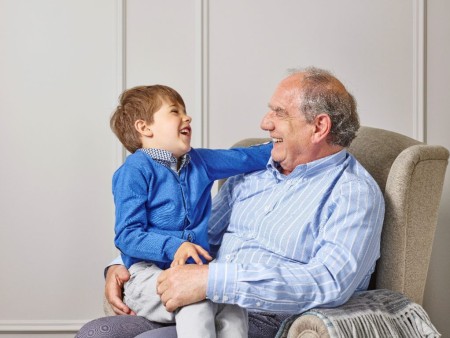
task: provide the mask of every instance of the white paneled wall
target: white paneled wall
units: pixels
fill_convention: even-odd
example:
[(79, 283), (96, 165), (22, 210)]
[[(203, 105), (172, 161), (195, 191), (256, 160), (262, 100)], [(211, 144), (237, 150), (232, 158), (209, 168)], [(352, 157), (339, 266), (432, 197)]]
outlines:
[(198, 98), (201, 94), (201, 85), (200, 78), (202, 73), (196, 62), (201, 56), (197, 45), (201, 45), (201, 38), (196, 22), (201, 20), (201, 6), (200, 1), (160, 1), (135, 0), (126, 2), (126, 46), (126, 84), (128, 88), (138, 85), (164, 84), (174, 88), (181, 94), (185, 102), (188, 114), (193, 117), (193, 129), (194, 133), (193, 146), (200, 146), (201, 142), (202, 114), (201, 108), (196, 105)]
[(109, 128), (109, 117), (118, 95), (118, 80), (117, 47), (118, 39), (117, 24), (118, 2), (109, 0), (83, 0), (71, 1), (41, 0), (37, 1), (17, 0), (0, 0), (0, 151), (1, 155), (0, 178), (0, 272), (0, 332), (10, 331), (61, 332), (76, 330), (82, 323), (102, 313), (103, 267), (113, 255), (113, 204), (111, 198), (111, 176), (119, 161), (116, 142)]
[[(450, 2), (446, 0), (427, 1), (427, 46), (426, 117), (426, 131), (428, 143), (441, 144), (450, 150), (450, 136), (449, 132), (450, 120), (450, 87), (449, 83), (450, 75)], [(424, 302), (424, 306), (433, 321), (444, 337), (450, 337), (450, 324), (449, 320), (450, 308), (450, 293), (449, 289), (450, 281), (450, 251), (449, 247), (450, 239), (450, 168), (448, 168), (443, 192), (438, 225), (436, 232), (427, 282)]]
[(309, 1), (288, 0), (280, 2), (269, 0), (227, 0), (229, 1), (210, 1), (209, 35), (210, 55), (210, 138), (212, 147), (227, 146), (250, 134), (266, 135), (259, 131), (259, 122), (266, 109), (271, 95), (277, 84), (285, 75), (286, 68), (314, 65), (331, 70), (346, 84), (358, 101), (362, 124), (384, 127), (412, 136), (413, 70), (413, 1), (359, 1), (347, 0), (334, 2), (325, 0)]
[[(184, 96), (188, 112), (193, 118), (194, 146), (227, 147), (243, 137), (267, 135), (258, 128), (272, 92), (288, 68), (313, 65), (332, 70), (357, 98), (362, 124), (392, 130), (450, 148), (450, 138), (445, 128), (450, 122), (448, 94), (450, 43), (450, 4), (445, 0), (381, 1), (273, 0), (95, 0), (0, 0), (0, 147), (2, 158), (0, 169), (0, 271), (7, 272), (0, 280), (0, 335), (51, 332), (56, 336), (71, 335), (83, 322), (102, 315), (103, 267), (116, 253), (113, 246), (113, 210), (110, 183), (112, 173), (121, 161), (121, 149), (109, 128), (109, 117), (121, 90), (135, 85), (161, 83), (174, 87)], [(446, 316), (450, 311), (449, 270), (442, 268), (450, 258), (446, 243), (450, 240), (450, 213), (442, 210), (427, 287), (425, 306), (443, 336), (450, 335)], [(447, 179), (442, 205), (450, 202), (450, 186)]]

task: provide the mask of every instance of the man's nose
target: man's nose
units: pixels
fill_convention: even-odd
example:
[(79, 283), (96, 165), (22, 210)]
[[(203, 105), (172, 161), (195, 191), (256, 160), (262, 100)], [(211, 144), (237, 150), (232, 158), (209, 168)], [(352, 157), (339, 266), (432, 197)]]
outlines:
[(270, 116), (270, 112), (269, 112), (265, 114), (262, 120), (260, 125), (261, 129), (268, 131), (269, 131), (273, 130), (274, 126), (273, 122)]

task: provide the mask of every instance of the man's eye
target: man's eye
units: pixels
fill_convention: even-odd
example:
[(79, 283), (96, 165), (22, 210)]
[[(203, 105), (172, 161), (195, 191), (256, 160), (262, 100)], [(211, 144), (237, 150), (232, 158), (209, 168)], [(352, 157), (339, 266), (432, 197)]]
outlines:
[(285, 110), (281, 109), (276, 109), (278, 110), (274, 110), (276, 116), (279, 117), (285, 117), (287, 115)]

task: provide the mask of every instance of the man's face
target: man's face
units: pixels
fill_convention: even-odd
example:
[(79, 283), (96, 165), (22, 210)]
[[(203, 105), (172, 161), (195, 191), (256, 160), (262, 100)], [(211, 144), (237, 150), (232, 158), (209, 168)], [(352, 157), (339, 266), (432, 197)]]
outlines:
[(271, 154), (274, 161), (279, 162), (282, 168), (283, 174), (288, 174), (294, 170), (297, 165), (306, 163), (312, 160), (312, 136), (315, 128), (314, 124), (309, 124), (299, 109), (300, 104), (299, 99), (299, 84), (303, 76), (300, 73), (287, 78), (280, 83), (276, 89), (269, 103), (269, 111), (263, 118), (261, 124), (261, 128), (269, 132), (274, 144), (273, 149)]

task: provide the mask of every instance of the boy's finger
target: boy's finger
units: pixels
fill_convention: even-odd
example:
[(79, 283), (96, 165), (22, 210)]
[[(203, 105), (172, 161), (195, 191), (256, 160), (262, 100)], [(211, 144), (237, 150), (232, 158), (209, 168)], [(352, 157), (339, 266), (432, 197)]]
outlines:
[(198, 251), (202, 256), (208, 260), (212, 260), (212, 258), (208, 252), (206, 250), (199, 246), (197, 246)]
[(191, 255), (191, 257), (195, 262), (197, 264), (202, 265), (203, 263), (201, 259), (198, 255), (199, 254), (195, 253)]

